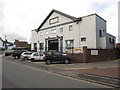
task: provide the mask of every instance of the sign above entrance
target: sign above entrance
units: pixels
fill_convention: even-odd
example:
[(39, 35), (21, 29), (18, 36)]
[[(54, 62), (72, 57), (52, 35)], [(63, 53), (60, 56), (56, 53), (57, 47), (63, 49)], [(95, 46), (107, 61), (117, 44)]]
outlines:
[(83, 53), (83, 48), (76, 48), (76, 53)]

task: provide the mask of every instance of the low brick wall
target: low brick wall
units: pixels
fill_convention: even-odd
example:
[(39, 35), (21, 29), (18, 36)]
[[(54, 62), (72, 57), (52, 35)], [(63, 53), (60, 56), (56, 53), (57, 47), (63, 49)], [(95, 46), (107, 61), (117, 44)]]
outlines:
[[(66, 54), (71, 58), (72, 62), (77, 62), (75, 63), (81, 62), (86, 63), (91, 62), (102, 61), (113, 60), (117, 58), (118, 57), (117, 53), (118, 55), (117, 50), (109, 49), (87, 49), (87, 47), (83, 47), (83, 53), (78, 54), (74, 54), (68, 53)], [(91, 50), (97, 50), (98, 51), (98, 55), (91, 55)]]

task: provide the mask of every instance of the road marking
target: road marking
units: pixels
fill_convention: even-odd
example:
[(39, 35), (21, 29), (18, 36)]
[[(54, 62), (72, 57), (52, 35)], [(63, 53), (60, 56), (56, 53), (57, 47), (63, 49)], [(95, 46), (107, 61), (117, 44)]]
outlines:
[(58, 76), (70, 79), (77, 81), (78, 81), (91, 84), (98, 86), (104, 87), (107, 88), (113, 88), (113, 87), (99, 84), (96, 83), (83, 80), (72, 77), (67, 76), (55, 73), (41, 69), (35, 68), (36, 67), (31, 67), (27, 65), (22, 65), (22, 66), (33, 69), (34, 70), (35, 70), (47, 73)]
[(65, 68), (65, 70), (72, 70), (85, 69), (97, 69), (108, 68), (112, 68), (117, 67), (118, 69), (118, 66), (110, 66), (108, 67), (92, 67), (80, 68)]
[[(33, 67), (26, 65), (21, 65), (21, 66), (32, 69), (38, 71), (44, 72), (47, 73), (58, 76), (70, 79), (77, 81), (78, 81), (91, 84), (98, 86), (100, 86), (106, 88), (113, 88), (113, 87), (105, 85), (98, 84), (96, 83), (83, 80), (72, 77), (67, 76), (55, 73), (41, 69)], [(12, 61), (8, 61), (15, 64), (20, 64)]]

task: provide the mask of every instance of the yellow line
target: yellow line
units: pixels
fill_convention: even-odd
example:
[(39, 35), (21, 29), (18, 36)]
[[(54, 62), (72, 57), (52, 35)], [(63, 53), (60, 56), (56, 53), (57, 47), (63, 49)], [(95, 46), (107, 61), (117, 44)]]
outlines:
[(108, 88), (114, 88), (112, 87), (104, 85), (101, 85), (96, 83), (83, 80), (71, 77), (62, 75), (60, 74), (50, 72), (45, 70), (32, 67), (31, 67), (27, 65), (22, 65), (22, 66), (33, 69), (34, 70), (40, 71), (54, 75), (66, 78), (71, 79), (76, 81), (80, 81), (86, 83), (93, 84), (94, 85), (103, 87)]
[(108, 68), (119, 67), (117, 66), (112, 66), (108, 67), (93, 67), (81, 68), (65, 68), (65, 70), (71, 70), (84, 69), (95, 69), (93, 68), (99, 69), (104, 68)]
[[(41, 69), (33, 67), (26, 65), (21, 65), (21, 66), (35, 70), (47, 73), (58, 76), (70, 79), (77, 81), (78, 81), (91, 84), (98, 86), (100, 86), (106, 88), (113, 88), (113, 87), (99, 84), (96, 83), (83, 80), (71, 77), (62, 75), (60, 74), (54, 73)], [(19, 64), (18, 63), (10, 61), (8, 61), (15, 64)]]

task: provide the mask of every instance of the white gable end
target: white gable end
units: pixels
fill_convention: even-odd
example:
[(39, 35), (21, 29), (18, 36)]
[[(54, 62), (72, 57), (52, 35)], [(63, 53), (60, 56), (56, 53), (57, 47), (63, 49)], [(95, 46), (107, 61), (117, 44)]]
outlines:
[(42, 29), (53, 26), (61, 24), (68, 22), (73, 21), (73, 20), (69, 18), (55, 12), (53, 12), (53, 13), (47, 20), (41, 28)]

